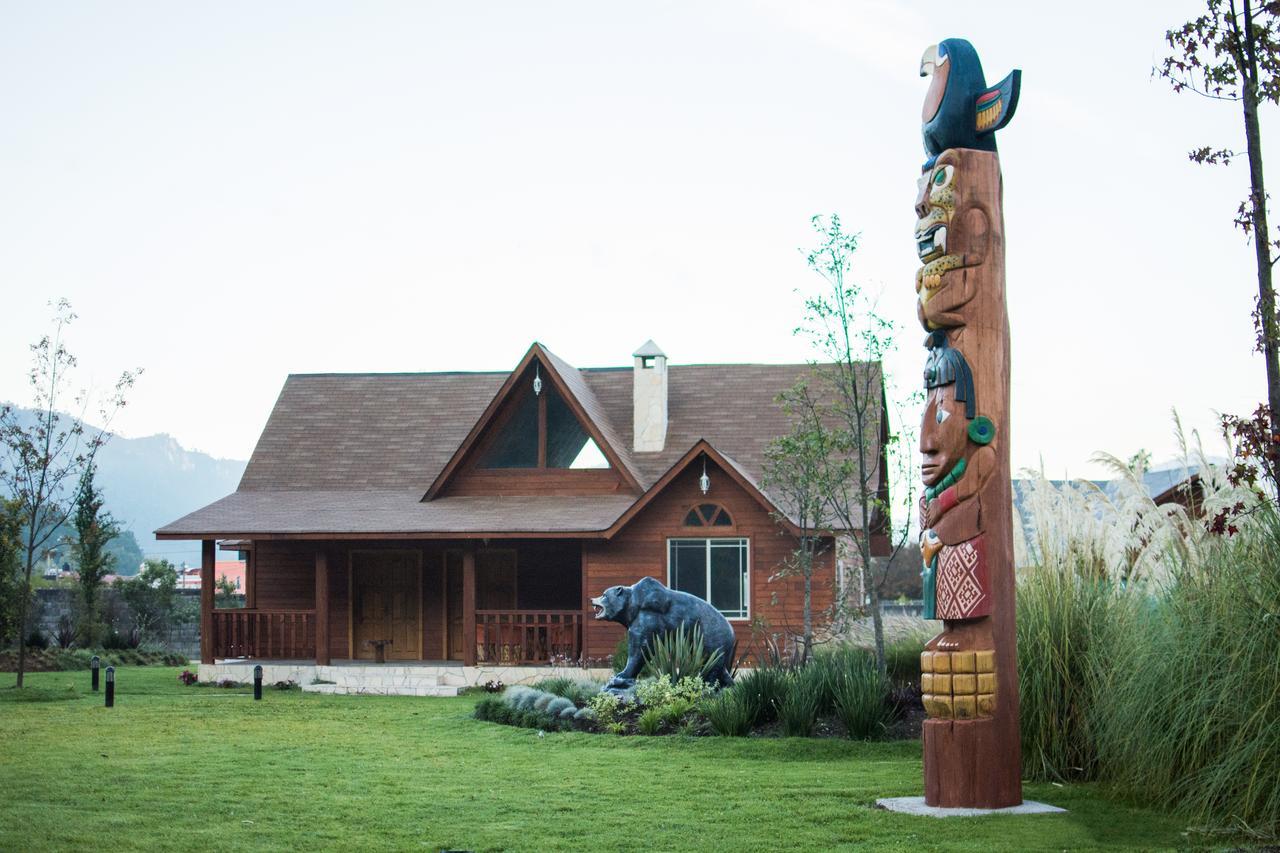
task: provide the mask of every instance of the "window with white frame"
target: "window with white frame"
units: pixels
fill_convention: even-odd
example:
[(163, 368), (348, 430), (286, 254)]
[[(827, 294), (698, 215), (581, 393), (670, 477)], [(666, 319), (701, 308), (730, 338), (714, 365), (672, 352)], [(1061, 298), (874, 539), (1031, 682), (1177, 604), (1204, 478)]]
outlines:
[(704, 599), (729, 619), (746, 619), (749, 615), (749, 573), (748, 538), (675, 538), (668, 540), (668, 586)]

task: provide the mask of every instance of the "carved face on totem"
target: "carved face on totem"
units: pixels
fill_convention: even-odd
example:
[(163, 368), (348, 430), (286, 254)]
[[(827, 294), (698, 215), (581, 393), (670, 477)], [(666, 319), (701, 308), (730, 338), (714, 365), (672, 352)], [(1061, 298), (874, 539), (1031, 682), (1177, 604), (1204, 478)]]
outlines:
[(944, 478), (965, 455), (969, 448), (964, 402), (956, 400), (954, 385), (944, 385), (930, 389), (923, 419), (920, 442), (922, 480), (925, 486), (934, 486)]
[(925, 265), (917, 279), (917, 292), (922, 302), (927, 302), (932, 293), (940, 287), (942, 273), (960, 266), (961, 258), (954, 254), (948, 254), (949, 236), (957, 206), (956, 182), (958, 173), (959, 157), (955, 152), (947, 151), (939, 158), (932, 167), (924, 171), (919, 180), (915, 208), (918, 218), (915, 230), (918, 256)]

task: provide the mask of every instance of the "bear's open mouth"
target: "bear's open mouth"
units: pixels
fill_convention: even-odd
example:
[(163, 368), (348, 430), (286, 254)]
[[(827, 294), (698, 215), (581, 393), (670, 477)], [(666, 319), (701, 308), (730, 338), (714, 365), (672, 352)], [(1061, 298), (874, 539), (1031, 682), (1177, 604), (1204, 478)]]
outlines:
[(604, 617), (604, 609), (603, 605), (594, 600), (590, 602), (594, 612), (593, 614), (595, 619), (600, 619)]

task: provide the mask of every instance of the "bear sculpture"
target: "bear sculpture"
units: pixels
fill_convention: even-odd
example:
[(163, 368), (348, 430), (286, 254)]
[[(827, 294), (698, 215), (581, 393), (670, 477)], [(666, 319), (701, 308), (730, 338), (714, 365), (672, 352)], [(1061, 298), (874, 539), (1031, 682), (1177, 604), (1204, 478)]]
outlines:
[(732, 628), (724, 616), (707, 602), (691, 594), (670, 589), (652, 577), (646, 577), (631, 586), (613, 586), (591, 601), (597, 619), (617, 622), (627, 628), (627, 664), (604, 686), (607, 691), (624, 691), (632, 687), (644, 666), (651, 643), (657, 638), (683, 627), (689, 633), (696, 625), (701, 631), (704, 648), (709, 655), (719, 652), (719, 657), (704, 677), (710, 683), (728, 687), (733, 683), (730, 673), (736, 650), (736, 638)]

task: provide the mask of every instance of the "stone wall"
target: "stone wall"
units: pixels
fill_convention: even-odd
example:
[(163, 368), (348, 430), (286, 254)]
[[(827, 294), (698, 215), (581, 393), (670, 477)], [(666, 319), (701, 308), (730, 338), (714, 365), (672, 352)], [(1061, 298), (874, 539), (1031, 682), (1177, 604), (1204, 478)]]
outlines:
[[(177, 590), (175, 610), (184, 617), (174, 622), (167, 631), (158, 636), (146, 638), (148, 642), (158, 643), (168, 650), (198, 660), (200, 648), (199, 590)], [(57, 633), (64, 619), (74, 622), (78, 590), (62, 588), (42, 588), (36, 590), (36, 600), (31, 623), (52, 644), (56, 643)], [(105, 588), (102, 593), (103, 619), (120, 630), (126, 630), (132, 621), (128, 605), (113, 589)], [(243, 596), (237, 596), (238, 604), (243, 605)]]

